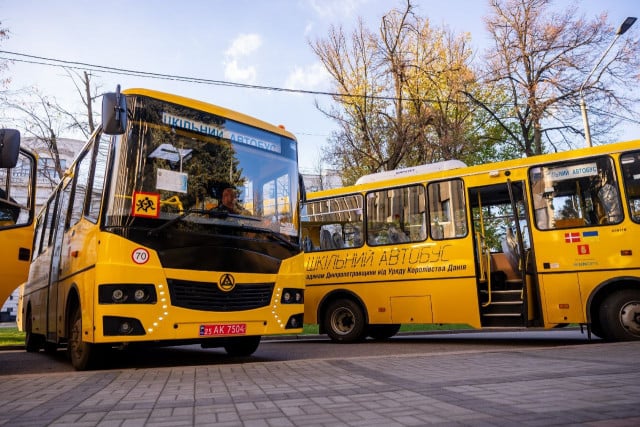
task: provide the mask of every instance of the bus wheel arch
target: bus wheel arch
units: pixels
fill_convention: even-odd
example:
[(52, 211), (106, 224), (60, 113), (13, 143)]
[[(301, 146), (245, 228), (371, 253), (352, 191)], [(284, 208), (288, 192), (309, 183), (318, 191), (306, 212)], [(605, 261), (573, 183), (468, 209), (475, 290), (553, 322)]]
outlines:
[(588, 305), (588, 319), (593, 333), (602, 338), (609, 341), (632, 340), (640, 340), (640, 280), (633, 277), (622, 277), (609, 280), (600, 285), (590, 297)]
[(83, 340), (82, 310), (79, 296), (76, 289), (72, 288), (67, 299), (65, 316), (66, 322), (65, 328), (67, 337), (67, 351), (71, 364), (75, 369), (80, 371), (94, 368), (99, 366), (102, 360), (102, 348), (98, 345)]
[(357, 296), (349, 292), (343, 291), (339, 291), (326, 296), (320, 305), (318, 317), (320, 325), (320, 333), (326, 333), (334, 342), (349, 343), (361, 341), (366, 337), (368, 321), (368, 315), (365, 306)]

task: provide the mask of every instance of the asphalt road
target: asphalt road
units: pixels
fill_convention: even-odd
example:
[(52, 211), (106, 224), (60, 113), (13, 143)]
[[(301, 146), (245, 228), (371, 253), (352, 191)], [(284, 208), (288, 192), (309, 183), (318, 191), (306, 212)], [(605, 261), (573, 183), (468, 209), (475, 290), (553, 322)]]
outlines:
[[(223, 349), (203, 349), (198, 345), (169, 347), (131, 348), (123, 350), (113, 350), (109, 355), (102, 370), (214, 365), (318, 359), (343, 359), (357, 357), (367, 357), (458, 353), (465, 352), (482, 352), (508, 350), (585, 345), (602, 342), (598, 339), (588, 340), (586, 335), (578, 329), (561, 330), (543, 331), (532, 330), (513, 332), (487, 332), (483, 331), (463, 332), (440, 332), (424, 334), (400, 334), (390, 340), (378, 342), (370, 341), (354, 344), (340, 344), (334, 343), (324, 336), (265, 338), (255, 353), (250, 357), (234, 358), (227, 356)], [(21, 349), (0, 351), (0, 375), (14, 375), (74, 371), (67, 359), (65, 349), (60, 349), (54, 354), (48, 354), (42, 351), (38, 353), (28, 353)]]

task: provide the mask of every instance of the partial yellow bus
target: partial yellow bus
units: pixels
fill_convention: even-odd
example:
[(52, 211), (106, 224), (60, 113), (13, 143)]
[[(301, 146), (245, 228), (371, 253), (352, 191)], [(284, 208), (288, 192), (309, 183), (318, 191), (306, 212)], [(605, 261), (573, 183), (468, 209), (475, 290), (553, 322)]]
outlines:
[[(302, 332), (304, 291), (303, 256), (300, 246), (299, 187), (296, 140), (291, 133), (248, 116), (204, 102), (145, 89), (132, 89), (103, 96), (103, 123), (80, 152), (37, 218), (31, 266), (23, 297), (23, 318), (27, 351), (53, 350), (66, 345), (73, 366), (80, 370), (95, 366), (110, 348), (127, 344), (177, 344), (200, 343), (204, 347), (223, 347), (231, 355), (248, 356), (256, 350), (262, 335)], [(233, 206), (223, 206), (223, 193), (233, 193)]]
[(0, 134), (0, 262), (1, 267), (0, 288), (0, 305), (6, 300), (18, 286), (26, 281), (30, 264), (34, 224), (35, 198), (36, 156), (28, 150), (20, 147), (20, 133), (13, 129), (1, 129)]
[(554, 328), (574, 324), (586, 325), (588, 332), (608, 340), (640, 340), (640, 149), (639, 140), (472, 167), (453, 161), (364, 176), (353, 186), (309, 194), (303, 206), (302, 223), (306, 281), (305, 323), (319, 324), (320, 331), (338, 342), (355, 342), (368, 337), (383, 339), (395, 335), (402, 324), (466, 324), (476, 328)]

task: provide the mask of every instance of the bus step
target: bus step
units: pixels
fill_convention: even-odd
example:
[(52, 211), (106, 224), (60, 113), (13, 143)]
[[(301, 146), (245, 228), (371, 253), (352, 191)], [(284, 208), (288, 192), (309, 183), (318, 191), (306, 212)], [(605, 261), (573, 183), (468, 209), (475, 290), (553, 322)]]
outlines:
[[(492, 303), (495, 302), (505, 302), (522, 303), (522, 294), (520, 290), (503, 290), (499, 291), (491, 291), (491, 299)], [(488, 293), (485, 290), (480, 292), (486, 302)]]
[(524, 326), (524, 322), (521, 315), (510, 315), (512, 316), (501, 315), (497, 316), (493, 315), (494, 316), (489, 316), (483, 317), (481, 323), (482, 327), (520, 327)]
[(513, 312), (509, 313), (485, 313), (481, 315), (484, 317), (521, 317), (521, 315), (520, 313), (516, 313)]

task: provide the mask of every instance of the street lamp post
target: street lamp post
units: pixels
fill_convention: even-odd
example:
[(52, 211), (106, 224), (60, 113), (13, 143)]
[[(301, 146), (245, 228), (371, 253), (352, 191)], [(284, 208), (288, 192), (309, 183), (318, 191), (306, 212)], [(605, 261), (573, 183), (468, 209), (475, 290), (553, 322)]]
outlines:
[(589, 80), (620, 36), (624, 34), (635, 22), (637, 18), (633, 17), (627, 17), (617, 30), (616, 35), (607, 49), (602, 55), (585, 80), (579, 89), (580, 103), (586, 142), (588, 147), (592, 147), (589, 124), (587, 114), (587, 110), (583, 92), (585, 87)]

